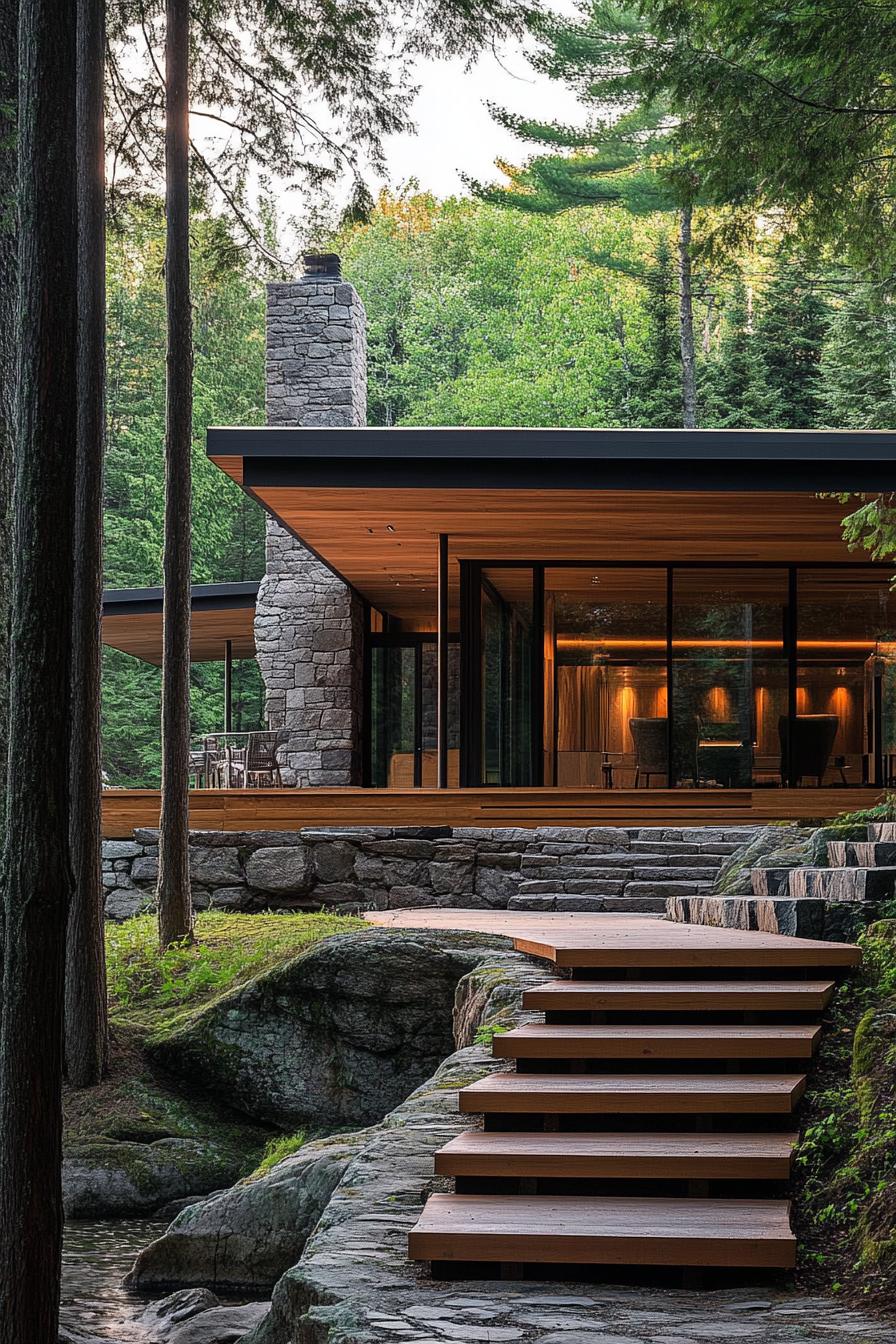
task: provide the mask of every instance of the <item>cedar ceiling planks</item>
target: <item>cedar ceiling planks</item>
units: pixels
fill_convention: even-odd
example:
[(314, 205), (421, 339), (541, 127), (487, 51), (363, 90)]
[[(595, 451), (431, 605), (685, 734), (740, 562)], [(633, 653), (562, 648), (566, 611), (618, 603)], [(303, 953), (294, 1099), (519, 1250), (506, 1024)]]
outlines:
[(719, 491), (702, 492), (427, 488), (378, 490), (292, 486), (254, 487), (254, 495), (378, 608), (430, 628), (435, 619), (438, 533), (449, 534), (453, 601), (456, 606), (457, 559), (495, 560), (670, 561), (856, 562), (840, 537), (843, 504), (808, 493)]
[[(191, 635), (190, 656), (192, 662), (224, 660), (226, 640), (232, 640), (234, 659), (255, 657), (254, 626), (254, 603), (250, 606), (193, 611), (191, 618)], [(104, 614), (102, 624), (102, 639), (104, 644), (155, 665), (160, 665), (162, 657), (162, 611), (141, 613)]]

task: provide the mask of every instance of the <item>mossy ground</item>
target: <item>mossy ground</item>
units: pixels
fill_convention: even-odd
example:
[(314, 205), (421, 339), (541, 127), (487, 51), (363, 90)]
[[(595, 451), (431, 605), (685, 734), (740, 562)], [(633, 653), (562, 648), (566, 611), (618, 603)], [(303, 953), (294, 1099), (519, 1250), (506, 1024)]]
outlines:
[(196, 915), (193, 943), (177, 944), (159, 953), (155, 918), (149, 914), (107, 927), (106, 942), (111, 1017), (113, 1022), (156, 1032), (174, 1024), (185, 1011), (192, 1012), (249, 979), (285, 963), (330, 935), (361, 931), (370, 927), (361, 919), (324, 913), (247, 915), (207, 912)]
[(854, 1300), (872, 1301), (877, 1309), (896, 1311), (896, 918), (872, 924), (860, 939), (864, 962), (859, 973), (839, 989), (829, 1013), (818, 1062), (806, 1102), (803, 1137), (797, 1154), (794, 1215), (801, 1252), (800, 1275), (809, 1286), (834, 1291)]
[(247, 1172), (255, 1165), (271, 1138), (271, 1127), (252, 1123), (163, 1072), (151, 1062), (144, 1048), (147, 1038), (176, 1026), (180, 1019), (242, 983), (293, 958), (332, 934), (351, 932), (369, 927), (358, 919), (323, 914), (261, 915), (202, 913), (197, 916), (194, 942), (159, 953), (155, 919), (148, 915), (106, 927), (111, 1031), (110, 1075), (99, 1086), (65, 1093), (65, 1135), (69, 1144), (96, 1140), (150, 1143), (161, 1138), (194, 1138), (245, 1152)]

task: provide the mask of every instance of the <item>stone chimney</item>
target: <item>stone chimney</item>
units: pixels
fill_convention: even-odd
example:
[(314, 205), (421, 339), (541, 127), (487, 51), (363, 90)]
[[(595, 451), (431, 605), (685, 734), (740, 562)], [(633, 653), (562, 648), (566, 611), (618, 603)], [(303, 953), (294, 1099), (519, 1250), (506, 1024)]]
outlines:
[[(265, 687), (266, 713), (270, 727), (289, 727), (291, 735), (281, 761), (284, 783), (292, 785), (351, 785), (361, 783), (361, 736), (363, 677), (363, 626), (361, 602), (353, 591), (276, 521), (266, 519), (266, 572), (259, 590), (255, 621), (257, 657)], [(300, 280), (267, 285), (266, 400), (268, 425), (347, 427), (366, 425), (366, 315), (354, 286), (341, 280), (339, 257), (327, 254), (305, 256), (305, 272)]]

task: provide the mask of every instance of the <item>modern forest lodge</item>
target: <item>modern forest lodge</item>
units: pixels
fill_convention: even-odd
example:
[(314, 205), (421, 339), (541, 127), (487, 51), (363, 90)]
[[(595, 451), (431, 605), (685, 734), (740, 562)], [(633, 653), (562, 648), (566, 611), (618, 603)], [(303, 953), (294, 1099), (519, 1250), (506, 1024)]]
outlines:
[(839, 539), (843, 505), (793, 488), (808, 476), (827, 490), (892, 488), (895, 436), (663, 431), (345, 430), (211, 430), (209, 453), (356, 593), (366, 647), (359, 782), (381, 787), (413, 785), (710, 788), (889, 784), (896, 745), (887, 719), (896, 708), (890, 656), (896, 654), (896, 598), (890, 593), (891, 568), (857, 562)]
[[(896, 606), (890, 565), (873, 564), (842, 541), (843, 494), (896, 489), (896, 433), (831, 431), (366, 428), (363, 311), (355, 291), (333, 274), (269, 287), (268, 427), (209, 429), (208, 453), (267, 513), (267, 565), (254, 610), (254, 647), (265, 685), (268, 727), (283, 729), (279, 788), (242, 804), (274, 824), (430, 820), (503, 824), (605, 817), (822, 816), (891, 785), (896, 774)], [(222, 592), (211, 616), (209, 587), (196, 597), (196, 630), (211, 629), (214, 649), (246, 637), (246, 595)], [(240, 826), (238, 800), (197, 796), (196, 816)], [(126, 649), (125, 616), (136, 622), (135, 594), (131, 606), (107, 641)]]

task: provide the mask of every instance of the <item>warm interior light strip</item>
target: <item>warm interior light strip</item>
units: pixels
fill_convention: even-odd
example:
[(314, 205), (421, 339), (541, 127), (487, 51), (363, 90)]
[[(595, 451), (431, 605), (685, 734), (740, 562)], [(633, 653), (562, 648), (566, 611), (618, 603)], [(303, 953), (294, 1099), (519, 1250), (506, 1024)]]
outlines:
[[(666, 649), (666, 639), (605, 638), (560, 636), (556, 639), (558, 649)], [(673, 649), (692, 648), (766, 649), (784, 651), (783, 641), (774, 640), (696, 639), (673, 639)], [(799, 640), (797, 650), (816, 649), (848, 649), (872, 652), (877, 646), (877, 641), (871, 640)], [(881, 644), (881, 649), (894, 646)]]

